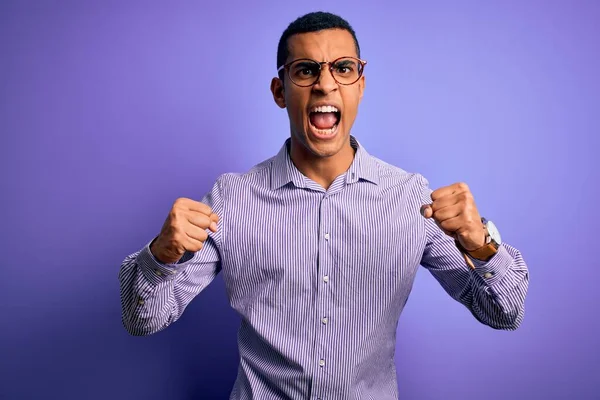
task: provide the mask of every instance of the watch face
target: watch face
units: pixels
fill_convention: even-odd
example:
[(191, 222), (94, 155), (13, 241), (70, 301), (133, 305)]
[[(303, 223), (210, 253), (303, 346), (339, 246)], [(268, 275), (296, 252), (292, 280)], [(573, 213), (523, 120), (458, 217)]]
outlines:
[(501, 237), (499, 232), (497, 228), (493, 222), (489, 221), (487, 221), (486, 226), (489, 234), (492, 240), (494, 240), (496, 243), (501, 244)]

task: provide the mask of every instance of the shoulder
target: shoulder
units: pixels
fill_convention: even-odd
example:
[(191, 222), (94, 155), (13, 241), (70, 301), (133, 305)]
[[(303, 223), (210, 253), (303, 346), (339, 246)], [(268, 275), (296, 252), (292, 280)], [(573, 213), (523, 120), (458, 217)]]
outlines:
[[(432, 190), (429, 187), (429, 182), (425, 176), (418, 172), (411, 172), (374, 157), (373, 160), (376, 163), (379, 170), (379, 188), (380, 192), (384, 198), (393, 199), (392, 201), (399, 206), (407, 209), (417, 217), (422, 205), (431, 203), (431, 194)], [(416, 217), (415, 221), (423, 221), (424, 219)]]
[(220, 187), (222, 191), (233, 191), (250, 186), (268, 186), (270, 182), (272, 165), (276, 157), (274, 156), (257, 163), (245, 172), (229, 172), (219, 175), (216, 182)]
[(421, 173), (408, 171), (400, 167), (391, 164), (376, 157), (372, 156), (371, 157), (373, 161), (377, 166), (379, 171), (380, 182), (383, 188), (409, 188), (417, 190), (427, 190), (429, 182)]

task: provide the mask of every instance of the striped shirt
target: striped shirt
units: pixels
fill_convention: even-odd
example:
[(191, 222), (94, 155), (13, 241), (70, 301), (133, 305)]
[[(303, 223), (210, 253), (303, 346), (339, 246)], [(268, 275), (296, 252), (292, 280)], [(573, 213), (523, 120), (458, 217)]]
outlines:
[(149, 335), (164, 329), (180, 317), (189, 303), (222, 271), (230, 304), (241, 316), (238, 340), (240, 360), (237, 377), (229, 399), (367, 399), (386, 400), (399, 398), (394, 360), (397, 322), (410, 293), (418, 266), (426, 267), (450, 296), (464, 305), (479, 321), (496, 329), (513, 330), (522, 322), (529, 271), (519, 251), (504, 242), (489, 262), (477, 262), (474, 270), (467, 266), (453, 239), (442, 232), (432, 220), (421, 217), (420, 206), (431, 203), (429, 183), (419, 174), (409, 173), (369, 155), (355, 138), (350, 138), (356, 153), (350, 168), (325, 189), (299, 172), (290, 159), (288, 138), (277, 155), (255, 166), (245, 174), (230, 173), (221, 175), (203, 199), (220, 217), (216, 234), (211, 232), (202, 250), (187, 254), (177, 263), (165, 265), (157, 261), (147, 246), (125, 258), (119, 273), (124, 327), (133, 335)]

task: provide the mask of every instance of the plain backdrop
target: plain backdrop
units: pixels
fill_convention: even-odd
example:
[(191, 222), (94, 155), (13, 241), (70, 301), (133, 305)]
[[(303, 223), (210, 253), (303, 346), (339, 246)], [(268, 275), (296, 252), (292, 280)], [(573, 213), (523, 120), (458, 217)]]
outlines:
[(239, 319), (230, 308), (220, 276), (192, 302), (181, 319), (162, 333), (142, 338), (129, 336), (121, 325), (118, 274), (122, 259), (144, 246), (158, 231), (174, 199), (183, 196), (200, 199), (222, 172), (243, 172), (277, 152), (289, 134), (287, 114), (273, 103), (268, 84), (276, 72), (276, 46), (282, 32), (295, 17), (318, 9), (340, 14), (355, 27), (366, 65), (366, 91), (352, 132), (370, 153), (407, 171), (423, 173), (435, 189), (462, 180), (470, 185), (481, 213), (496, 223), (505, 241), (521, 250), (529, 266), (531, 279), (524, 323), (516, 332), (496, 331), (477, 322), (464, 307), (450, 299), (424, 268), (420, 271), (398, 327), (396, 361), (401, 399), (577, 399), (600, 399), (599, 358), (600, 353), (598, 233), (600, 74), (600, 2), (575, 0), (421, 1), (176, 2), (6, 1), (0, 2), (0, 307), (0, 399), (226, 399), (234, 382), (238, 360), (236, 336)]

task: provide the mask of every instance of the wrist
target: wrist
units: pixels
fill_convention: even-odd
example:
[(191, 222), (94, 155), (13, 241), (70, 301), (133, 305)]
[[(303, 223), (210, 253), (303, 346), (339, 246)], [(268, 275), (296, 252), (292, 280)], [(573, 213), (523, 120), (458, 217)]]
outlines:
[(474, 269), (472, 262), (468, 259), (469, 257), (480, 261), (487, 262), (498, 252), (501, 243), (501, 239), (496, 227), (492, 222), (482, 218), (482, 224), (484, 235), (483, 245), (473, 249), (467, 249), (456, 239), (456, 244), (469, 266)]
[(155, 259), (159, 262), (163, 264), (172, 264), (178, 262), (181, 256), (173, 254), (165, 249), (160, 245), (159, 236), (157, 236), (151, 243), (149, 247), (150, 252)]
[(462, 241), (466, 244), (461, 244), (461, 248), (466, 252), (474, 252), (486, 246), (487, 243), (488, 233), (483, 224), (481, 228), (477, 233), (471, 235), (477, 238), (476, 240)]

